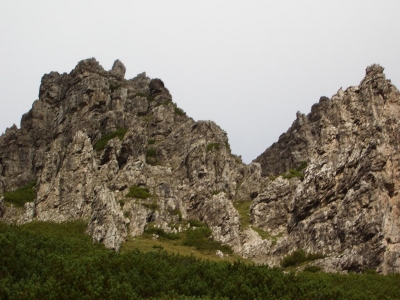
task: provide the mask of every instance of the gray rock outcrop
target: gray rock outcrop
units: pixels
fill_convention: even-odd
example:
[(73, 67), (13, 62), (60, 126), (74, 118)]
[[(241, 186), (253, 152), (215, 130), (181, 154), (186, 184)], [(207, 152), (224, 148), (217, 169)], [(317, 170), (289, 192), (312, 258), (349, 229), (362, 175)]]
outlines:
[[(400, 263), (399, 136), (400, 93), (385, 77), (382, 66), (374, 65), (367, 68), (366, 76), (358, 86), (339, 91), (332, 98), (322, 97), (307, 116), (299, 113), (290, 129), (252, 163), (247, 166), (231, 153), (226, 133), (212, 121), (193, 121), (172, 100), (171, 94), (160, 79), (150, 79), (143, 73), (132, 79), (125, 79), (126, 68), (118, 59), (110, 71), (105, 71), (94, 58), (80, 61), (69, 74), (52, 72), (43, 76), (39, 92), (39, 99), (34, 102), (30, 111), (22, 117), (20, 130), (14, 125), (0, 137), (0, 195), (36, 180), (36, 199), (20, 209), (0, 199), (0, 219), (20, 224), (34, 220), (62, 222), (81, 218), (88, 223), (87, 232), (95, 241), (104, 243), (106, 247), (117, 250), (127, 237), (141, 235), (149, 223), (168, 231), (185, 229), (182, 220), (198, 218), (212, 229), (214, 239), (231, 246), (235, 252), (258, 263), (278, 264), (284, 256), (297, 249), (323, 254), (325, 258), (314, 262), (328, 271), (360, 271), (366, 268), (373, 268), (382, 273), (400, 272)], [(149, 198), (126, 197), (131, 187), (148, 190)]]

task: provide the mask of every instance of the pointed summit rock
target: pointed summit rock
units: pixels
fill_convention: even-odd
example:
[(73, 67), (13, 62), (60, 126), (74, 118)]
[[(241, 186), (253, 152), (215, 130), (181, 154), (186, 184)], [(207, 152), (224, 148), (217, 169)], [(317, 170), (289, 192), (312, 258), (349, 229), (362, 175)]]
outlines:
[(126, 69), (124, 65), (121, 61), (117, 59), (113, 64), (111, 72), (111, 74), (120, 78), (120, 79), (124, 79), (126, 71)]

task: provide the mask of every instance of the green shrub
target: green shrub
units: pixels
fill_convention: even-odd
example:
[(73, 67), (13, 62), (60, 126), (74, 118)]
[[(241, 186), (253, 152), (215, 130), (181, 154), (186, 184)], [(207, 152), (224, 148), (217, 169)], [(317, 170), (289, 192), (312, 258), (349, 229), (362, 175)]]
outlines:
[(18, 188), (14, 191), (4, 193), (4, 200), (7, 202), (15, 204), (16, 206), (23, 207), (26, 202), (32, 202), (35, 200), (36, 196), (36, 189), (35, 191), (36, 182), (32, 182), (24, 186)]
[(151, 197), (151, 195), (148, 189), (144, 187), (138, 186), (131, 186), (128, 193), (127, 192), (126, 197), (136, 198), (145, 199)]
[(233, 253), (232, 249), (227, 245), (222, 245), (218, 242), (214, 241), (211, 236), (213, 231), (207, 227), (197, 227), (199, 228), (192, 229), (187, 230), (186, 235), (182, 243), (184, 246), (188, 246), (195, 247), (197, 250), (202, 251), (213, 252), (219, 250), (225, 253)]
[(103, 135), (97, 142), (94, 146), (94, 149), (97, 151), (102, 151), (110, 140), (116, 137), (118, 137), (120, 141), (122, 141), (127, 131), (127, 129), (121, 128), (117, 128), (116, 130), (110, 133)]
[(281, 262), (281, 266), (285, 268), (291, 266), (295, 266), (307, 261), (312, 261), (317, 259), (324, 258), (325, 256), (319, 253), (306, 253), (303, 249), (299, 249), (288, 255), (283, 258)]
[(266, 265), (246, 264), (238, 261), (232, 262), (215, 262), (198, 259), (193, 256), (186, 256), (159, 251), (161, 242), (156, 242), (153, 251), (145, 252), (134, 249), (121, 254), (108, 250), (102, 245), (93, 242), (91, 237), (84, 233), (88, 224), (81, 221), (58, 224), (49, 222), (32, 222), (17, 227), (0, 223), (0, 299), (185, 299), (297, 299), (301, 300), (316, 299), (399, 299), (400, 291), (400, 274), (376, 275), (350, 273), (346, 274), (301, 272), (284, 272), (278, 268), (271, 268)]
[(281, 176), (286, 179), (289, 179), (297, 177), (301, 179), (302, 181), (304, 178), (304, 174), (301, 173), (295, 169), (291, 169), (286, 173)]
[(302, 161), (296, 169), (296, 170), (300, 172), (300, 171), (304, 170), (307, 166), (307, 161)]
[(123, 200), (119, 200), (118, 203), (122, 206), (124, 206), (125, 205), (125, 201)]
[(148, 149), (147, 149), (146, 153), (146, 157), (156, 157), (156, 149), (154, 148), (150, 148)]
[(206, 227), (206, 225), (200, 221), (196, 219), (189, 219), (188, 222), (189, 223), (191, 227)]
[(154, 139), (149, 139), (148, 142), (149, 145), (151, 145), (155, 144), (156, 140)]
[(208, 151), (212, 151), (213, 149), (218, 150), (220, 149), (220, 144), (218, 143), (211, 143), (207, 145), (206, 150)]
[(281, 176), (285, 179), (289, 179), (297, 177), (298, 178), (301, 180), (305, 179), (304, 178), (304, 175), (302, 171), (307, 167), (307, 163), (306, 161), (302, 161), (295, 169), (291, 169), (285, 173), (281, 174), (277, 176), (269, 176), (269, 178), (272, 182), (273, 181), (280, 176)]
[(185, 111), (180, 108), (175, 105), (177, 104), (174, 104), (174, 113), (177, 115), (183, 116), (186, 115)]

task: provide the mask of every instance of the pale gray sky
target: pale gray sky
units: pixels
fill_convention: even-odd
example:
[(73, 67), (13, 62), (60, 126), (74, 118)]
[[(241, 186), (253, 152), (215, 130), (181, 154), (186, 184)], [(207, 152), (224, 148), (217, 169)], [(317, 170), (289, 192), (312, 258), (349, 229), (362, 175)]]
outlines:
[(19, 127), (21, 115), (30, 109), (33, 101), (37, 98), (42, 75), (51, 71), (70, 72), (80, 60), (94, 56), (105, 69), (110, 69), (115, 59), (120, 59), (127, 68), (127, 79), (145, 71), (149, 77), (162, 79), (171, 93), (175, 102), (196, 120), (212, 120), (227, 131), (233, 152), (243, 156), (245, 162), (249, 162), (262, 152), (290, 127), (297, 111), (309, 113), (312, 104), (318, 102), (320, 96), (332, 96), (340, 88), (358, 84), (364, 76), (366, 67), (375, 62), (385, 67), (386, 76), (400, 88), (400, 0), (295, 1), (275, 0), (220, 1), (162, 0), (135, 1), (71, 0), (67, 1), (49, 0), (0, 0), (0, 108), (0, 133), (15, 123)]

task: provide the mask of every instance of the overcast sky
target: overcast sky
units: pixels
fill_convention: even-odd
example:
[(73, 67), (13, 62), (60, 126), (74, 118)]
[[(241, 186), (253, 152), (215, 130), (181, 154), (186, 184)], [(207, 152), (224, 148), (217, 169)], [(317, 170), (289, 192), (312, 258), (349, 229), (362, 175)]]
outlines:
[(365, 68), (372, 63), (379, 63), (384, 67), (387, 78), (400, 88), (400, 0), (360, 1), (304, 1), (264, 0), (230, 1), (150, 0), (134, 1), (72, 0), (66, 1), (48, 0), (0, 0), (0, 106), (0, 133), (15, 123), (19, 127), (22, 114), (28, 111), (38, 94), (41, 77), (51, 71), (70, 72), (81, 59), (95, 57), (106, 70), (110, 69), (115, 59), (120, 59), (127, 68), (126, 79), (145, 71), (149, 77), (162, 79), (178, 105), (196, 120), (213, 120), (228, 133), (233, 153), (241, 155), (246, 163), (253, 160), (275, 141), (293, 123), (297, 110), (307, 114), (321, 96), (331, 97), (340, 88), (359, 84), (365, 74)]

